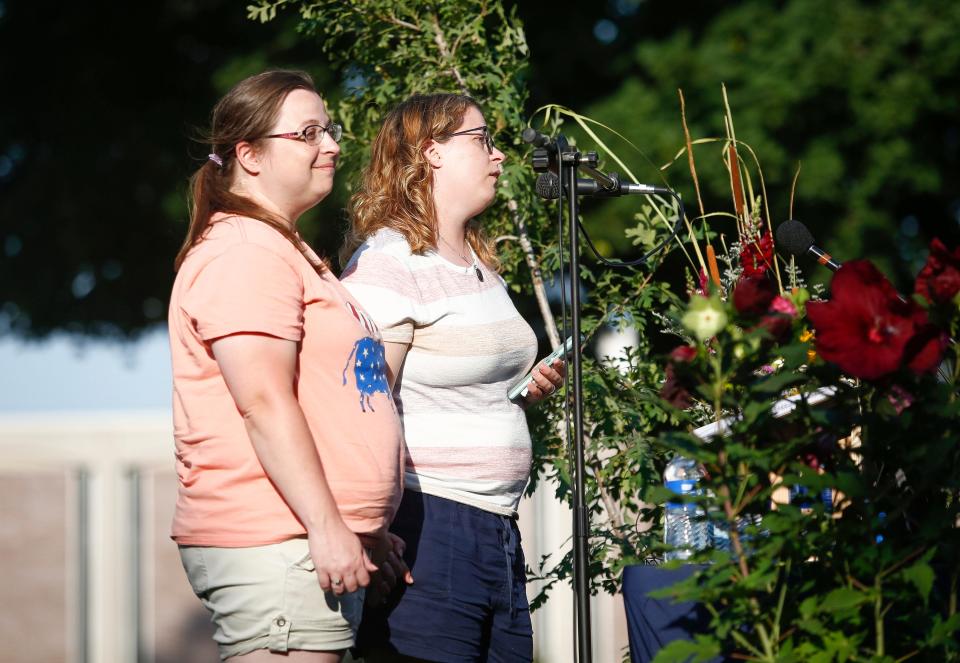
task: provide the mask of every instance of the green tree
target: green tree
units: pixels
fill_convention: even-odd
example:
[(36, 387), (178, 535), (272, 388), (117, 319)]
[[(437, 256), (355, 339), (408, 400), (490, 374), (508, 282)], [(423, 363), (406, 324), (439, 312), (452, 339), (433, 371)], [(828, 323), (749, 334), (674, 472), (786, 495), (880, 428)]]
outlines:
[[(590, 115), (618, 129), (643, 149), (651, 162), (641, 177), (655, 177), (657, 167), (671, 160), (683, 143), (677, 89), (683, 89), (692, 138), (724, 135), (721, 83), (728, 89), (739, 138), (751, 145), (762, 158), (774, 225), (788, 218), (791, 186), (796, 169), (802, 165), (792, 214), (810, 227), (821, 244), (843, 259), (870, 257), (904, 284), (924, 260), (927, 240), (938, 235), (950, 243), (960, 241), (960, 76), (960, 44), (955, 37), (960, 26), (960, 5), (934, 0), (885, 0), (881, 2), (813, 0), (749, 1), (727, 4), (699, 26), (679, 21), (663, 34), (647, 40), (639, 36), (620, 89), (585, 109)], [(708, 209), (731, 209), (727, 172), (716, 159), (716, 166), (700, 172)], [(598, 226), (629, 217), (628, 203), (619, 201), (592, 217)], [(682, 185), (684, 171), (666, 173), (668, 178)]]
[[(226, 0), (210, 0), (200, 3), (127, 3), (121, 13), (114, 2), (60, 3), (0, 2), (0, 236), (0, 332), (40, 338), (56, 330), (121, 337), (163, 321), (173, 276), (172, 260), (187, 231), (186, 180), (207, 154), (193, 139), (206, 124), (214, 101), (239, 79), (273, 65), (307, 67), (323, 88), (336, 88), (330, 69), (313, 58), (314, 50), (297, 40), (290, 21), (267, 30), (247, 20), (241, 9)], [(306, 229), (311, 239), (322, 239), (315, 216)], [(335, 249), (337, 229), (333, 223), (329, 241), (319, 241), (321, 247)], [(337, 209), (336, 201), (323, 209)]]

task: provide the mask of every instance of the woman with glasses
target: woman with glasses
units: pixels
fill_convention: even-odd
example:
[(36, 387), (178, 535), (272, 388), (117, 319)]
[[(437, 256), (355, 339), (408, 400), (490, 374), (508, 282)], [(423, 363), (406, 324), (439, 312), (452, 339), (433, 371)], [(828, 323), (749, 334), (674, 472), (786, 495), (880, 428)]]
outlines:
[(397, 557), (402, 545), (385, 533), (401, 495), (402, 437), (397, 411), (387, 388), (381, 338), (375, 324), (296, 232), (296, 219), (331, 193), (342, 128), (332, 121), (309, 76), (299, 71), (269, 71), (239, 82), (213, 108), (209, 158), (193, 176), (191, 220), (187, 238), (176, 259), (177, 274), (168, 311), (174, 382), (174, 423), (179, 491), (172, 532), (193, 590), (213, 615), (221, 660), (335, 663), (353, 643), (366, 587), (377, 569), (367, 552), (372, 550), (387, 580), (407, 571)]
[(531, 444), (523, 408), (553, 392), (562, 382), (562, 364), (537, 367), (524, 402), (509, 402), (506, 391), (533, 365), (537, 348), (536, 335), (516, 310), (497, 271), (497, 259), (477, 217), (493, 202), (505, 155), (493, 145), (486, 120), (476, 102), (462, 95), (437, 94), (411, 97), (388, 114), (373, 145), (371, 161), (351, 202), (351, 225), (340, 258), (350, 258), (341, 278), (382, 329), (390, 385), (401, 413), (406, 441), (405, 494), (390, 530), (406, 541), (405, 559), (416, 581), (390, 594), (382, 606), (369, 606), (357, 638), (366, 661), (531, 661), (532, 652), (531, 624), (525, 590), (524, 562), (516, 522), (517, 508), (531, 469)]

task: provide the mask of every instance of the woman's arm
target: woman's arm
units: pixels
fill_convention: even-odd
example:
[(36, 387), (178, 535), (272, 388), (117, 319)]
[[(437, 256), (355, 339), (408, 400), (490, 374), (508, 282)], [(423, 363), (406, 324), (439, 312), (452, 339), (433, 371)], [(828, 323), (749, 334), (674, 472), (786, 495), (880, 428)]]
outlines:
[(385, 356), (388, 368), (387, 374), (388, 380), (391, 390), (393, 389), (402, 369), (406, 354), (410, 346), (404, 343), (384, 342)]
[(214, 340), (211, 347), (227, 386), (242, 416), (253, 447), (266, 473), (307, 530), (310, 550), (322, 590), (336, 593), (351, 592), (370, 583), (369, 573), (377, 568), (368, 558), (358, 538), (343, 522), (325, 478), (323, 467), (310, 431), (294, 391), (298, 343), (261, 334), (237, 334)]

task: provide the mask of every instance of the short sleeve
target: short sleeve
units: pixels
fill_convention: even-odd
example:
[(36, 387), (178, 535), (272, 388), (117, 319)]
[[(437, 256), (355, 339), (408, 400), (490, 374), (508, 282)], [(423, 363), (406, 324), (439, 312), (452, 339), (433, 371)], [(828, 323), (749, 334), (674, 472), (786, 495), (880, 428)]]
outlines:
[(201, 338), (206, 341), (236, 333), (261, 333), (292, 341), (300, 341), (303, 336), (303, 281), (296, 269), (280, 256), (269, 249), (254, 243), (241, 243), (231, 247), (202, 267), (182, 299), (182, 308), (192, 320)]
[(342, 282), (379, 327), (384, 341), (409, 344), (412, 340), (417, 317), (419, 290), (410, 270), (398, 257), (364, 246), (354, 257), (341, 276)]

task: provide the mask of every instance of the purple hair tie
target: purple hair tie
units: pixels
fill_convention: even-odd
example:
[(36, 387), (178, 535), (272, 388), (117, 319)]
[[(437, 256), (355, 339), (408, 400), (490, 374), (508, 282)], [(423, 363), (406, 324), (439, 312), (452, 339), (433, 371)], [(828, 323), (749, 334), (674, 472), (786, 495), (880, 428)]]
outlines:
[(217, 153), (211, 153), (208, 155), (208, 159), (213, 162), (219, 167), (223, 168), (223, 159)]

